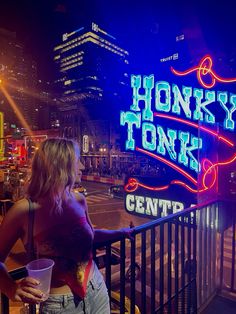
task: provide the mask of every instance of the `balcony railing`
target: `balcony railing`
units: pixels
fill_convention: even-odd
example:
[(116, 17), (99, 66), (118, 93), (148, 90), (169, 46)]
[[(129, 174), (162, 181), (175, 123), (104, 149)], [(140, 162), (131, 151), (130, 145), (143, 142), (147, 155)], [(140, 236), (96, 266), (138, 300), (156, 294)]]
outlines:
[[(99, 244), (105, 246), (105, 259), (104, 268), (100, 270), (104, 274), (111, 300), (111, 306), (119, 306), (119, 313), (138, 313), (138, 307), (141, 313), (196, 313), (201, 311), (217, 293), (222, 292), (236, 293), (235, 274), (235, 217), (233, 216), (229, 219), (230, 223), (225, 223), (223, 227), (219, 223), (219, 214), (223, 204), (215, 200), (200, 206), (196, 206), (160, 219), (151, 221), (135, 228), (133, 240), (120, 239), (116, 241)], [(2, 295), (1, 302), (2, 313), (9, 314), (9, 306), (8, 299)], [(25, 276), (24, 268), (10, 273), (14, 279)], [(118, 255), (118, 264), (114, 265), (114, 246)], [(35, 313), (35, 308), (31, 306), (30, 313)], [(113, 293), (118, 290), (118, 294)]]

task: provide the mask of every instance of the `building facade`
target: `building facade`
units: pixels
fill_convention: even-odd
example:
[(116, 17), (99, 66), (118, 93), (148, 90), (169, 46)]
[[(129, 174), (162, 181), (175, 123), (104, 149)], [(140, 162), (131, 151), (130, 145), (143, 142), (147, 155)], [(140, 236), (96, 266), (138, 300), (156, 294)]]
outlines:
[[(38, 125), (38, 121), (35, 98), (31, 94), (32, 90), (34, 90), (37, 79), (37, 74), (36, 63), (32, 60), (31, 56), (25, 54), (23, 45), (16, 39), (16, 33), (4, 29), (0, 29), (0, 75), (2, 82), (10, 96), (19, 109), (23, 114), (29, 126), (33, 129), (37, 129)], [(5, 129), (5, 134), (13, 134), (17, 128), (21, 128), (22, 126), (14, 110), (2, 92), (0, 92), (0, 99), (1, 109), (4, 113)]]
[(97, 24), (93, 23), (88, 27), (82, 27), (70, 33), (66, 33), (62, 35), (62, 42), (54, 48), (54, 60), (57, 66), (58, 74), (58, 78), (56, 82), (62, 91), (62, 99), (67, 102), (73, 102), (76, 100), (80, 100), (86, 97), (97, 98), (103, 99), (104, 91), (109, 90), (116, 96), (119, 92), (119, 88), (127, 83), (128, 71), (128, 51), (120, 47), (117, 43), (115, 37), (102, 30)]
[(113, 129), (116, 134), (120, 133), (117, 129), (111, 128), (111, 124), (114, 125), (114, 120), (119, 118), (119, 104), (127, 98), (127, 92), (129, 84), (129, 63), (128, 59), (129, 55), (128, 51), (120, 47), (115, 37), (105, 31), (96, 24), (93, 23), (87, 27), (82, 27), (70, 33), (63, 34), (61, 43), (54, 48), (54, 59), (57, 70), (58, 76), (55, 83), (58, 89), (61, 93), (60, 101), (61, 103), (60, 107), (61, 115), (60, 120), (62, 136), (76, 138), (80, 144), (82, 155), (88, 165), (95, 167), (102, 164), (105, 167), (111, 167), (111, 150), (115, 145), (112, 140), (116, 141), (116, 135), (111, 133)]

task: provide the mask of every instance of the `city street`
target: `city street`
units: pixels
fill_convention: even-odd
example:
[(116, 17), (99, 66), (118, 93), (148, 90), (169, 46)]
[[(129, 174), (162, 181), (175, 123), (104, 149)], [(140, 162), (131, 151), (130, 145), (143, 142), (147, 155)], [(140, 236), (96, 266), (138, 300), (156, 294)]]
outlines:
[[(124, 200), (120, 198), (111, 198), (108, 194), (108, 190), (110, 185), (100, 183), (92, 182), (86, 182), (82, 182), (83, 186), (87, 189), (88, 194), (86, 198), (89, 210), (89, 214), (92, 222), (95, 228), (117, 229), (129, 226), (131, 219), (135, 227), (149, 221), (148, 219), (132, 216), (125, 211), (124, 206)], [(115, 219), (113, 218), (115, 213)]]

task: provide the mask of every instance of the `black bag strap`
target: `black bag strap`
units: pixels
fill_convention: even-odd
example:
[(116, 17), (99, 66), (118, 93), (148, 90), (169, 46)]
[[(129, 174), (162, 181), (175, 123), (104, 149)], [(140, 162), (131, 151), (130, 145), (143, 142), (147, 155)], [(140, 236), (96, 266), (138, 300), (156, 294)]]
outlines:
[(34, 227), (34, 213), (33, 204), (30, 198), (28, 199), (29, 205), (29, 209), (28, 226), (28, 234), (27, 249), (27, 253), (29, 260), (33, 260), (35, 258), (34, 245), (33, 233)]

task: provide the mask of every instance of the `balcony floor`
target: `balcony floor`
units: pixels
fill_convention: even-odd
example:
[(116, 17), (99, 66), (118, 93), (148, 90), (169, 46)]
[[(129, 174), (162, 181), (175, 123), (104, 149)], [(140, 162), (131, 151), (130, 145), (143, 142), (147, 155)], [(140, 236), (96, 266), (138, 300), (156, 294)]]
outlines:
[(234, 301), (221, 296), (216, 296), (203, 312), (200, 313), (205, 314), (224, 314), (222, 313), (229, 314), (235, 314), (236, 312), (236, 300)]

